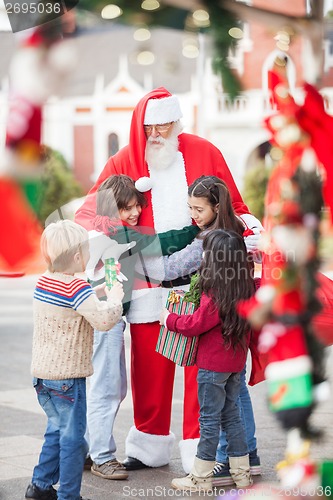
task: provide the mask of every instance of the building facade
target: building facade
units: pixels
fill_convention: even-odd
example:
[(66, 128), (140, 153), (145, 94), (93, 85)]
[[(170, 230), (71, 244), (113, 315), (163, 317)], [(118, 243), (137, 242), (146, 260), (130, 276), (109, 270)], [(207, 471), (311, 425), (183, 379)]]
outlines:
[[(298, 101), (302, 101), (301, 87), (305, 77), (306, 39), (294, 37), (281, 49), (281, 40), (283, 36), (265, 24), (250, 20), (242, 25), (243, 37), (239, 42), (236, 51), (230, 55), (231, 65), (239, 77), (243, 89), (241, 95), (232, 102), (224, 92), (219, 78), (211, 72), (211, 41), (204, 35), (197, 36), (198, 57), (188, 61), (181, 53), (185, 34), (169, 30), (153, 29), (150, 42), (133, 42), (134, 28), (94, 31), (73, 39), (78, 55), (78, 67), (73, 69), (72, 79), (61, 95), (50, 97), (44, 108), (43, 131), (43, 142), (62, 153), (73, 169), (75, 176), (86, 190), (90, 188), (103, 168), (108, 158), (128, 143), (131, 115), (135, 105), (144, 94), (153, 88), (162, 85), (179, 97), (184, 116), (183, 121), (185, 131), (199, 134), (214, 143), (223, 153), (238, 186), (242, 188), (245, 171), (260, 162), (270, 162), (267, 155), (269, 134), (263, 127), (263, 119), (274, 111), (269, 98), (268, 73), (277, 57), (283, 56), (287, 62), (287, 73), (291, 90)], [(321, 48), (323, 55), (322, 79), (319, 86), (325, 97), (327, 112), (333, 112), (333, 64), (330, 23), (327, 21), (324, 44)], [(277, 2), (279, 11), (294, 15), (305, 15), (305, 0), (271, 2), (267, 0), (253, 0), (252, 5), (269, 9)], [(3, 68), (0, 96), (0, 148), (4, 146), (8, 93), (5, 70)], [(141, 67), (133, 61), (133, 55), (143, 49), (152, 51), (154, 58), (152, 64)]]

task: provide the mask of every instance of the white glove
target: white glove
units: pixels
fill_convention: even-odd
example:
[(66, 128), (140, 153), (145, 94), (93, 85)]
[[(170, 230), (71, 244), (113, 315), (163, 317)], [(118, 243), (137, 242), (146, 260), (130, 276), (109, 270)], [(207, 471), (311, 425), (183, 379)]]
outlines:
[(239, 215), (239, 217), (244, 223), (246, 228), (251, 229), (255, 228), (259, 228), (259, 230), (263, 231), (264, 229), (260, 221), (256, 217), (251, 214), (241, 214), (243, 215)]
[(250, 229), (253, 233), (252, 235), (246, 236), (244, 237), (244, 241), (248, 252), (252, 252), (253, 253), (257, 251), (261, 233), (260, 229), (256, 227)]
[(104, 249), (103, 253), (100, 258), (103, 262), (104, 263), (106, 259), (112, 258), (116, 261), (118, 261), (120, 256), (125, 252), (132, 248), (136, 245), (136, 242), (134, 241), (124, 244), (120, 244), (115, 240), (108, 238), (109, 242), (108, 246)]
[(123, 253), (136, 245), (136, 242), (131, 242), (127, 244), (120, 244), (116, 241), (111, 239), (103, 233), (93, 230), (89, 232), (89, 244), (90, 256), (86, 270), (87, 277), (91, 280), (97, 280), (103, 278), (105, 275), (104, 267), (97, 270), (96, 267), (101, 259), (104, 264), (105, 258), (113, 258), (117, 261), (121, 255)]
[(259, 251), (257, 252), (261, 233), (264, 229), (260, 221), (256, 217), (251, 214), (243, 214), (239, 216), (245, 225), (246, 229), (252, 231), (250, 232), (254, 233), (244, 237), (244, 241), (246, 245), (247, 251), (253, 253), (257, 253), (259, 262), (261, 261), (261, 255)]

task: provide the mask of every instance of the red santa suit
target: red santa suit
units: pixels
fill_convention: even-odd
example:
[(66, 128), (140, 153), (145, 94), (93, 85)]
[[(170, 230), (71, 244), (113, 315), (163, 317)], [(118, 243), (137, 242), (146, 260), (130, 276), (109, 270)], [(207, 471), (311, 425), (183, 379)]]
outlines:
[[(90, 229), (95, 213), (95, 197), (91, 196), (102, 182), (112, 174), (125, 174), (137, 180), (143, 177), (150, 178), (151, 190), (146, 193), (148, 206), (142, 209), (140, 225), (154, 228), (158, 233), (174, 229), (179, 229), (191, 223), (187, 202), (187, 186), (201, 175), (214, 175), (224, 180), (230, 191), (234, 209), (239, 215), (244, 214), (248, 227), (258, 226), (258, 222), (249, 212), (241, 197), (226, 163), (220, 151), (205, 139), (186, 133), (179, 134), (179, 150), (172, 164), (163, 170), (151, 169), (145, 160), (146, 138), (143, 125), (162, 124), (179, 120), (182, 116), (177, 98), (161, 87), (152, 91), (141, 99), (134, 110), (131, 124), (129, 145), (110, 158), (83, 205), (76, 214), (76, 221)], [(162, 297), (163, 287), (150, 284), (140, 284), (140, 289), (133, 290), (130, 312), (127, 318), (131, 325), (131, 378), (135, 425), (131, 428), (126, 441), (126, 454), (139, 460), (148, 466), (157, 467), (169, 463), (175, 437), (170, 430), (171, 409), (175, 364), (154, 351), (160, 327), (158, 322), (160, 314), (165, 302)], [(196, 372), (196, 367), (186, 367), (185, 372), (185, 384), (183, 440), (180, 444), (183, 466), (187, 459), (193, 460), (199, 435)]]

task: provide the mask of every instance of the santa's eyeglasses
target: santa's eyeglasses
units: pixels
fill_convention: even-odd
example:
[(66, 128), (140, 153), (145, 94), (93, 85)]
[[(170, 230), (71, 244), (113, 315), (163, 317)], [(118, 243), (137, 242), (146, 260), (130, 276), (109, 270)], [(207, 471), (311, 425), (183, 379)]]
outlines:
[(159, 133), (163, 133), (168, 131), (173, 123), (174, 122), (169, 122), (171, 123), (152, 125), (144, 125), (144, 129), (145, 133), (150, 134), (153, 130), (154, 129)]

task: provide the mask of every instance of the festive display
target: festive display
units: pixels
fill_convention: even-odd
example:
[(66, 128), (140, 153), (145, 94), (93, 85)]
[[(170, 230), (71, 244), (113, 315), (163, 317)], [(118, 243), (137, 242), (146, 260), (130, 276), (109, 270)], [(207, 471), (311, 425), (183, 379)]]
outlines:
[[(333, 221), (333, 117), (326, 113), (323, 99), (315, 87), (306, 82), (303, 87), (304, 104), (297, 104), (290, 93), (283, 69), (285, 60), (277, 63), (282, 71), (271, 71), (268, 78), (271, 91), (270, 102), (278, 111), (266, 120), (265, 125), (272, 135), (271, 143), (282, 152), (282, 159), (275, 168), (269, 182), (266, 197), (265, 233), (262, 249), (264, 253), (262, 285), (252, 300), (240, 304), (240, 313), (247, 317), (256, 330), (257, 348), (264, 367), (270, 407), (287, 432), (287, 446), (284, 460), (276, 467), (283, 488), (295, 488), (311, 497), (320, 484), (324, 495), (332, 496), (333, 463), (327, 460), (317, 465), (310, 457), (310, 440), (320, 436), (321, 432), (311, 426), (310, 418), (315, 407), (317, 388), (325, 383), (324, 344), (330, 345), (333, 341), (332, 317), (332, 283), (319, 273), (318, 247), (320, 234), (319, 227), (323, 201), (329, 209)], [(58, 24), (54, 30), (37, 27), (22, 40), (11, 66), (11, 91), (6, 134), (6, 152), (0, 168), (0, 196), (1, 222), (0, 267), (6, 271), (16, 271), (26, 266), (30, 259), (37, 256), (41, 229), (34, 214), (36, 197), (28, 193), (38, 189), (40, 173), (43, 164), (41, 140), (43, 105), (49, 96), (56, 92), (73, 65), (73, 57), (61, 40), (61, 29)], [(224, 11), (220, 5), (236, 4), (238, 9), (252, 9), (242, 2), (202, 0), (209, 13), (216, 50), (213, 61), (214, 71), (222, 77), (223, 90), (234, 98), (240, 91), (239, 83), (228, 62), (229, 51), (237, 42), (227, 34), (229, 28), (238, 24), (230, 11)], [(186, 338), (162, 327), (156, 351), (182, 366), (194, 365), (198, 338)], [(174, 10), (168, 6), (166, 10), (147, 14), (149, 25), (165, 25), (184, 29), (190, 12), (186, 9), (177, 9), (179, 16), (173, 16)], [(189, 314), (195, 309), (197, 297), (188, 303), (189, 298), (180, 291), (175, 295), (170, 294), (167, 305), (170, 311)], [(106, 258), (105, 263), (106, 282), (109, 287), (120, 277), (120, 266), (115, 260)], [(308, 35), (318, 66), (321, 59), (315, 49), (322, 40), (317, 25)], [(281, 495), (281, 491), (270, 488), (270, 494), (274, 499)], [(121, 3), (127, 14), (131, 11), (130, 2)], [(81, 0), (83, 5), (96, 4), (93, 0)], [(263, 497), (263, 489), (259, 487), (257, 496)], [(141, 12), (139, 3), (134, 9)], [(318, 16), (311, 19), (317, 23)], [(165, 13), (165, 22), (160, 21)]]
[(8, 276), (13, 275), (15, 276), (18, 271), (20, 276), (28, 266), (32, 266), (39, 256), (39, 240), (41, 233), (41, 229), (36, 217), (19, 185), (16, 181), (6, 176), (0, 176), (0, 208), (1, 212), (0, 225), (0, 231), (2, 235), (0, 246), (0, 274)]
[[(214, 72), (220, 79), (223, 91), (229, 95), (231, 100), (241, 93), (241, 85), (238, 76), (231, 66), (229, 59), (230, 51), (234, 49), (237, 43), (237, 39), (230, 35), (229, 29), (237, 27), (240, 23), (237, 18), (231, 11), (224, 7), (222, 1), (210, 0), (204, 0), (198, 5), (195, 1), (191, 4), (186, 0), (163, 0), (159, 2), (153, 2), (153, 8), (149, 8), (149, 2), (134, 2), (130, 0), (117, 0), (114, 5), (118, 13), (117, 22), (133, 25), (152, 27), (166, 27), (183, 31), (191, 36), (201, 33), (209, 33), (213, 43), (214, 49), (212, 56), (212, 68)], [(101, 3), (97, 0), (80, 0), (79, 7), (86, 10), (95, 11), (99, 14), (101, 10)], [(193, 16), (196, 9), (206, 14), (202, 20)]]
[(42, 196), (41, 174), (43, 165), (43, 147), (41, 143), (42, 117), (42, 107), (48, 97), (56, 92), (64, 81), (64, 77), (73, 66), (73, 53), (62, 41), (62, 20), (57, 20), (50, 24), (39, 26), (22, 36), (20, 44), (11, 62), (10, 71), (10, 89), (9, 106), (6, 130), (5, 152), (0, 161), (0, 189), (3, 194), (0, 200), (1, 221), (0, 226), (3, 236), (0, 246), (0, 269), (7, 272), (28, 269), (30, 264), (38, 258), (38, 242), (42, 229), (39, 225), (34, 210), (38, 208), (38, 201)]
[[(309, 84), (304, 84), (305, 100), (303, 105), (297, 105), (291, 95), (283, 72), (277, 73), (272, 72), (270, 76), (272, 100), (277, 106), (277, 112), (265, 120), (272, 135), (272, 145), (280, 149), (282, 159), (272, 172), (266, 194), (265, 234), (262, 246), (264, 252), (262, 286), (250, 301), (240, 304), (240, 313), (247, 316), (254, 327), (261, 330), (258, 337), (258, 348), (265, 356), (269, 403), (271, 408), (287, 433), (287, 446), (284, 460), (277, 467), (280, 480), (284, 487), (319, 484), (317, 469), (309, 454), (310, 440), (319, 437), (321, 432), (311, 426), (309, 419), (316, 404), (317, 387), (325, 383), (324, 346), (318, 339), (313, 326), (313, 319), (321, 310), (320, 289), (318, 294), (318, 280), (319, 260), (318, 256), (319, 226), (324, 194), (326, 204), (332, 209), (332, 199), (328, 188), (331, 176), (331, 147), (327, 137), (332, 133), (325, 130), (332, 118), (326, 115), (320, 94)], [(319, 120), (328, 124), (319, 127)]]

